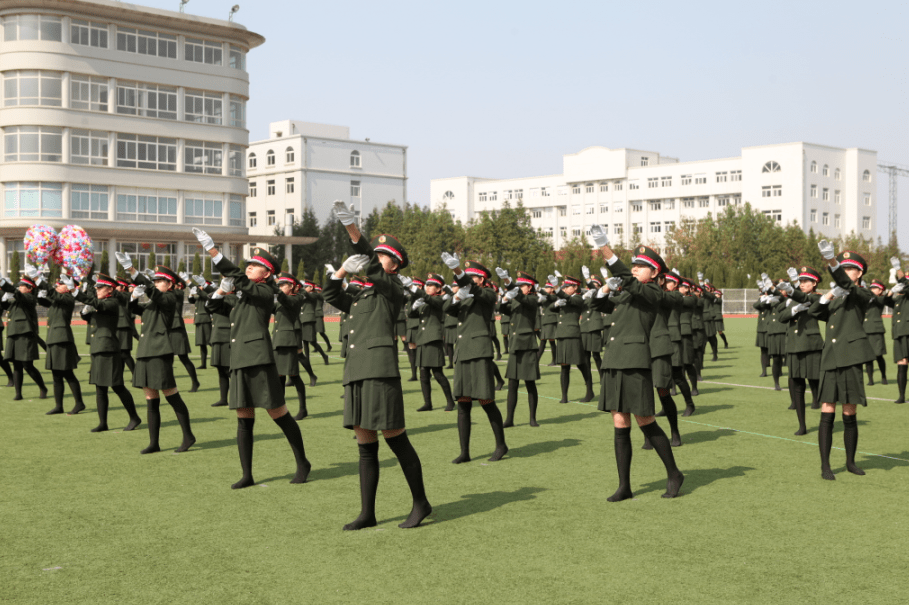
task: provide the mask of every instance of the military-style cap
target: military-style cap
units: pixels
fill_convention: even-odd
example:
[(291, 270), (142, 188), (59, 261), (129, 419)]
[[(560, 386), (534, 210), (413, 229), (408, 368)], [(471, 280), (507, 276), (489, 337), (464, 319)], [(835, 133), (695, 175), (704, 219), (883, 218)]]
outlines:
[(562, 284), (564, 286), (580, 286), (581, 282), (577, 278), (570, 276), (564, 276)]
[(118, 277), (116, 281), (117, 281), (117, 284), (126, 287), (133, 285), (131, 280), (128, 278), (124, 278)]
[(399, 264), (399, 269), (406, 268), (409, 264), (409, 259), (405, 249), (401, 244), (394, 236), (387, 234), (382, 234), (372, 240), (371, 245), (375, 252), (379, 252), (387, 254), (391, 256), (397, 260)]
[(599, 278), (594, 275), (592, 275), (590, 279), (586, 284), (589, 289), (598, 289), (602, 287), (602, 282)]
[(175, 284), (178, 283), (182, 283), (182, 280), (169, 268), (163, 265), (156, 265), (153, 281), (158, 280), (167, 280)]
[(851, 267), (860, 269), (863, 273), (868, 271), (868, 263), (862, 256), (855, 252), (851, 251), (843, 251), (835, 258), (838, 262), (846, 267)]
[(671, 281), (677, 284), (681, 284), (682, 280), (682, 278), (671, 272), (668, 272), (664, 274), (667, 281)]
[(815, 269), (809, 266), (801, 266), (799, 270), (798, 279), (801, 280), (811, 280), (817, 283), (819, 283), (821, 276), (819, 272)]
[(314, 288), (317, 292), (321, 292), (322, 290), (322, 288), (320, 284), (316, 283), (314, 286)]
[(247, 259), (247, 264), (259, 264), (272, 272), (273, 274), (278, 273), (279, 266), (275, 257), (265, 249), (260, 247), (254, 247), (251, 251), (251, 258)]
[(29, 277), (22, 275), (17, 285), (18, 286), (24, 285), (34, 289), (37, 285)]
[(476, 275), (481, 276), (487, 279), (491, 278), (491, 272), (482, 264), (476, 261), (470, 260), (464, 262), (465, 272), (470, 275)]
[(879, 288), (886, 291), (886, 287), (884, 283), (879, 280), (875, 279), (871, 283), (869, 287), (874, 287)]
[(537, 280), (530, 274), (522, 271), (518, 271), (517, 276), (516, 283), (520, 285), (525, 284), (533, 286), (539, 285), (538, 284)]
[(418, 278), (413, 278), (412, 283), (420, 288), (422, 288), (425, 286), (425, 282), (422, 280)]
[(553, 286), (548, 280), (543, 287), (546, 288), (553, 288)]
[(445, 284), (444, 278), (440, 274), (428, 273), (425, 283), (426, 286), (433, 285), (440, 287), (444, 286)]
[(355, 276), (352, 276), (349, 283), (361, 287), (364, 285), (364, 278), (358, 275), (353, 275)]
[(281, 283), (287, 283), (295, 286), (298, 282), (294, 275), (288, 272), (281, 272), (277, 277), (276, 281), (280, 284)]
[(95, 287), (102, 286), (107, 286), (113, 288), (117, 286), (117, 280), (114, 278), (102, 273), (97, 273), (95, 281)]
[(314, 290), (317, 284), (308, 277), (305, 277), (303, 281), (301, 283), (303, 287), (312, 287)]
[(652, 268), (661, 273), (666, 273), (666, 266), (664, 261), (661, 256), (652, 249), (646, 246), (639, 246), (633, 251), (632, 264), (644, 265)]

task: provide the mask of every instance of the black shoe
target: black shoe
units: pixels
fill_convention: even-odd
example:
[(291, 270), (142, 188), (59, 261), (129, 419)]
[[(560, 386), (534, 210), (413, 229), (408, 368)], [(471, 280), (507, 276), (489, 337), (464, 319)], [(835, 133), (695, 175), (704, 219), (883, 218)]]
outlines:
[(415, 411), (419, 412), (432, 411), (433, 409), (432, 405), (426, 404), (420, 408), (419, 408)]
[(884, 385), (888, 385), (888, 382), (886, 378), (882, 378), (881, 380), (881, 384)]
[(316, 375), (312, 375), (310, 379), (310, 387), (315, 387), (317, 382), (317, 377)]
[(871, 381), (868, 382), (866, 386), (874, 386), (875, 383), (874, 383), (872, 379)]
[(899, 399), (894, 402), (894, 403), (901, 404), (905, 403), (905, 399), (904, 397), (900, 397)]
[(221, 407), (229, 405), (226, 403), (228, 402), (221, 401), (219, 401), (211, 405), (211, 407)]
[(697, 390), (696, 388), (691, 390), (691, 395), (694, 396), (698, 396), (699, 394), (698, 388)]
[(711, 361), (714, 362), (718, 361), (718, 357), (715, 355), (714, 355)]
[(409, 381), (407, 382), (414, 382), (418, 381), (418, 378), (414, 376), (413, 376), (407, 380)]
[(779, 383), (777, 383), (779, 382), (775, 383), (774, 390), (779, 391), (783, 390), (782, 389)]
[(763, 371), (758, 377), (760, 378), (767, 377), (767, 375), (766, 371)]

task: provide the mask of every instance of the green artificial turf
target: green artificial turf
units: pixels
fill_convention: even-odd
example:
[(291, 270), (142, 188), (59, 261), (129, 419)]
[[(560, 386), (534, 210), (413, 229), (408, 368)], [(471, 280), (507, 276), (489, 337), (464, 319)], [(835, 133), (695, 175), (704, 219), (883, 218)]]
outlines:
[[(502, 462), (486, 462), (495, 444), (484, 413), (475, 408), (471, 464), (451, 465), (458, 452), (456, 413), (446, 413), (440, 388), (434, 387), (435, 412), (415, 413), (422, 401), (418, 382), (404, 382), (409, 435), (422, 460), (427, 491), (435, 511), (423, 527), (405, 531), (396, 527), (410, 511), (409, 491), (392, 453), (381, 444), (381, 477), (377, 505), (379, 527), (353, 533), (340, 530), (359, 513), (357, 446), (341, 422), (341, 362), (336, 344), (329, 367), (314, 359), (319, 385), (308, 389), (311, 416), (300, 423), (313, 471), (308, 484), (292, 486), (293, 456), (279, 428), (262, 411), (257, 415), (254, 463), (255, 487), (234, 491), (229, 486), (240, 477), (233, 411), (209, 407), (217, 398), (217, 372), (201, 370), (202, 391), (184, 395), (198, 442), (188, 453), (173, 454), (181, 435), (171, 408), (162, 404), (161, 454), (139, 455), (147, 443), (146, 424), (130, 434), (121, 431), (128, 417), (111, 392), (110, 432), (95, 434), (94, 388), (87, 384), (88, 355), (79, 367), (89, 410), (77, 416), (44, 416), (53, 400), (37, 401), (37, 388), (26, 378), (25, 401), (12, 402), (12, 389), (0, 389), (0, 524), (0, 602), (45, 604), (192, 603), (905, 603), (909, 488), (909, 448), (906, 444), (906, 406), (894, 405), (896, 370), (889, 361), (891, 386), (868, 387), (869, 407), (859, 411), (859, 465), (868, 472), (863, 478), (845, 472), (843, 449), (832, 451), (836, 482), (822, 481), (816, 441), (819, 411), (809, 411), (809, 435), (793, 437), (797, 424), (785, 392), (774, 392), (770, 378), (759, 379), (753, 319), (726, 320), (730, 345), (715, 363), (707, 362), (696, 415), (680, 421), (685, 446), (673, 450), (686, 479), (679, 499), (661, 499), (666, 477), (656, 453), (641, 451), (642, 434), (634, 428), (633, 501), (606, 503), (617, 486), (610, 418), (591, 404), (560, 404), (558, 368), (541, 367), (539, 428), (528, 427), (526, 397), (522, 392), (516, 426), (506, 431), (510, 452)], [(575, 370), (570, 395), (582, 398), (584, 384)], [(187, 390), (190, 382), (177, 362), (178, 386)], [(842, 423), (837, 416), (834, 447), (842, 448)], [(286, 389), (292, 413), (297, 411), (295, 391)], [(403, 379), (409, 377), (405, 356), (401, 355)], [(84, 328), (76, 328), (77, 342), (84, 342)]]

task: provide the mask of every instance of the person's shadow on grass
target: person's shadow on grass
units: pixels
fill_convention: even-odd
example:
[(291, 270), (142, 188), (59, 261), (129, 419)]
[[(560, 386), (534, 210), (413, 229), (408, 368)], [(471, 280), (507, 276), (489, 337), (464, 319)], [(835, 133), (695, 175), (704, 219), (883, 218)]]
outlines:
[(909, 451), (904, 451), (901, 453), (892, 453), (884, 455), (865, 455), (857, 464), (862, 470), (892, 470), (896, 468), (900, 468), (909, 467), (909, 455)]
[(587, 413), (580, 413), (561, 416), (557, 416), (545, 419), (540, 421), (541, 425), (562, 424), (601, 416), (605, 416), (603, 412), (589, 412)]
[[(695, 423), (697, 416), (710, 413), (734, 408), (735, 406), (728, 404), (700, 405), (698, 405), (698, 400), (694, 398), (695, 406), (695, 411), (692, 417)], [(682, 421), (688, 417), (683, 417)]]
[(510, 457), (523, 458), (543, 454), (547, 454), (563, 448), (576, 446), (582, 444), (581, 440), (570, 438), (565, 439), (531, 443), (521, 446), (509, 449), (507, 456)]
[(698, 431), (687, 433), (682, 432), (681, 436), (683, 445), (687, 445), (715, 441), (723, 437), (733, 436), (736, 432), (730, 429), (717, 429), (715, 430), (710, 430)]
[[(497, 508), (516, 502), (531, 500), (536, 498), (536, 494), (546, 491), (546, 488), (538, 487), (523, 487), (513, 491), (497, 491), (462, 495), (460, 500), (444, 503), (434, 506), (432, 514), (422, 525), (435, 525), (443, 522), (447, 522), (471, 515), (489, 512)], [(402, 516), (391, 519), (386, 519), (379, 522), (381, 524), (403, 520), (407, 517)]]
[[(697, 469), (681, 469), (685, 476), (685, 480), (679, 496), (684, 496), (716, 481), (745, 476), (746, 472), (756, 470), (754, 467), (734, 466), (727, 468)], [(666, 488), (666, 479), (662, 479), (644, 484), (634, 492), (635, 497), (657, 491), (663, 492)]]

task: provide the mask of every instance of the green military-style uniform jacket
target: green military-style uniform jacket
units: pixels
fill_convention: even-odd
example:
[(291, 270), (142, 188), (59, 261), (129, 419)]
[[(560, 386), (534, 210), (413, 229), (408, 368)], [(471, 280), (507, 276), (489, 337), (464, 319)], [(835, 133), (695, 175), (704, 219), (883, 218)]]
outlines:
[[(205, 305), (207, 298), (200, 295), (195, 296), (189, 295), (187, 298), (188, 302), (194, 304), (194, 324), (197, 325), (213, 323), (213, 319)], [(200, 293), (206, 290), (202, 287), (197, 287), (196, 291)]]
[(46, 298), (37, 298), (38, 304), (48, 308), (47, 317), (47, 326), (46, 345), (57, 345), (67, 343), (74, 343), (74, 338), (71, 326), (72, 315), (75, 307), (76, 300), (71, 293), (61, 294), (46, 284), (40, 288), (46, 292)]
[(98, 299), (93, 291), (85, 293), (79, 292), (76, 296), (76, 300), (91, 306), (95, 309), (93, 316), (95, 324), (95, 329), (91, 337), (90, 355), (95, 355), (103, 353), (119, 353), (121, 349), (117, 333), (117, 328), (120, 315), (121, 303), (118, 297), (114, 296), (115, 292), (103, 299)]
[(444, 320), (445, 314), (443, 309), (445, 301), (441, 295), (430, 296), (421, 290), (413, 296), (413, 301), (423, 300), (426, 304), (415, 311), (411, 310), (409, 315), (418, 322), (418, 326), (414, 343), (420, 347), (435, 342), (444, 340)]
[(868, 306), (865, 311), (864, 328), (866, 334), (884, 334), (886, 331), (882, 317), (882, 313), (885, 306), (885, 298), (883, 295), (879, 296), (874, 296), (872, 292), (872, 297), (869, 299)]
[(830, 371), (863, 364), (874, 359), (874, 355), (863, 328), (864, 311), (873, 295), (867, 290), (853, 283), (842, 267), (838, 267), (832, 274), (836, 284), (848, 292), (845, 297), (832, 300), (827, 304), (821, 304), (820, 296), (810, 307), (809, 312), (827, 323), (826, 337), (821, 359), (821, 370)]
[(500, 327), (503, 338), (504, 337), (510, 336), (511, 306), (504, 300), (497, 305), (497, 310), (500, 315)]
[[(885, 304), (893, 309), (891, 328), (891, 335), (894, 340), (904, 337), (909, 336), (909, 304), (906, 303), (909, 298), (909, 278), (905, 277), (899, 280), (899, 283), (904, 285), (908, 288), (902, 292), (894, 294), (892, 292), (888, 295), (884, 297)], [(907, 311), (907, 317), (903, 317), (902, 311)]]
[(458, 338), (455, 348), (454, 362), (474, 360), (493, 357), (493, 347), (489, 330), (489, 324), (495, 307), (496, 293), (494, 289), (485, 287), (477, 287), (466, 272), (462, 272), (457, 281), (460, 289), (470, 285), (472, 297), (455, 304), (453, 298), (446, 301), (444, 309), (450, 315), (455, 315), (458, 319), (457, 334)]
[(581, 314), (579, 320), (580, 334), (600, 332), (603, 330), (603, 314), (594, 308), (594, 304), (595, 294), (584, 301), (584, 310)]
[(759, 300), (751, 306), (758, 312), (756, 346), (762, 348), (766, 348), (766, 338), (769, 310), (769, 306)]
[(296, 351), (300, 346), (299, 338), (296, 323), (300, 316), (300, 311), (304, 301), (303, 297), (298, 295), (287, 295), (282, 292), (277, 292), (277, 305), (274, 312), (274, 320), (272, 337), (274, 348), (289, 347)]
[[(556, 339), (563, 339), (570, 338), (579, 339), (581, 334), (580, 325), (581, 314), (585, 311), (586, 305), (581, 295), (577, 294), (569, 296), (560, 288), (555, 295), (548, 295), (547, 302), (557, 315), (557, 325), (555, 335)], [(563, 306), (557, 307), (554, 305), (555, 301), (560, 299), (568, 302)]]
[(24, 335), (32, 335), (36, 338), (38, 334), (37, 307), (37, 296), (33, 293), (22, 293), (8, 281), (2, 285), (2, 292), (12, 293), (15, 298), (9, 303), (7, 328), (9, 337)]
[(520, 291), (512, 300), (506, 303), (510, 312), (510, 348), (512, 352), (530, 350), (536, 350), (538, 346), (537, 340), (536, 323), (539, 314), (540, 304), (536, 293), (526, 296)]
[(134, 278), (134, 284), (147, 286), (145, 293), (151, 302), (144, 305), (134, 298), (130, 304), (131, 310), (135, 313), (142, 316), (142, 329), (136, 355), (137, 360), (174, 354), (170, 338), (170, 330), (174, 323), (174, 315), (177, 311), (178, 301), (183, 300), (172, 290), (165, 292), (161, 292), (155, 288), (154, 283), (142, 273), (135, 273)]
[(793, 316), (791, 310), (793, 305), (804, 303), (813, 304), (821, 298), (819, 294), (805, 294), (796, 289), (791, 296), (791, 304), (786, 305), (778, 317), (779, 323), (787, 329), (786, 344), (786, 354), (791, 355), (816, 351), (822, 351), (824, 347), (824, 342), (817, 319), (809, 310), (805, 310)]
[[(274, 307), (274, 298), (277, 287), (266, 283), (254, 282), (247, 277), (244, 271), (223, 256), (215, 265), (222, 276), (234, 279), (235, 292), (242, 293), (232, 315), (230, 338), (231, 338), (231, 370), (234, 371), (257, 366), (274, 364), (274, 353), (271, 338), (268, 331), (268, 327)], [(212, 309), (224, 304), (223, 298), (211, 300)]]

